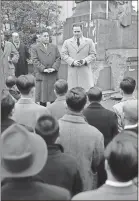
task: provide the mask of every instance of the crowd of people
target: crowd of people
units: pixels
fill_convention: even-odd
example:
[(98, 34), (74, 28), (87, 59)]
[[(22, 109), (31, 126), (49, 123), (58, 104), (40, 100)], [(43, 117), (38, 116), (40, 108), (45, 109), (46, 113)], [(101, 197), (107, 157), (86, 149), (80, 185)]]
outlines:
[[(6, 83), (10, 90), (3, 91), (1, 102), (1, 136), (2, 148), (1, 171), (2, 178), (1, 189), (2, 200), (72, 200), (137, 200), (137, 177), (138, 173), (137, 140), (138, 120), (137, 111), (137, 101), (135, 98), (131, 99), (135, 86), (135, 79), (128, 77), (122, 80), (120, 87), (124, 94), (123, 98), (119, 104), (120, 105), (121, 117), (116, 113), (105, 108), (101, 105), (102, 95), (102, 91), (97, 87), (91, 87), (87, 93), (82, 87), (76, 87), (69, 90), (67, 81), (61, 79), (56, 81), (54, 85), (54, 92), (57, 98), (54, 102), (45, 107), (35, 102), (35, 79), (33, 75), (30, 74), (26, 75), (22, 75), (17, 78), (11, 76), (7, 78)], [(122, 122), (122, 128), (120, 132), (118, 130), (118, 122)], [(19, 95), (16, 98), (15, 94)]]
[[(137, 200), (138, 174), (138, 146), (137, 148), (138, 130), (137, 99), (133, 96), (136, 85), (135, 80), (131, 77), (126, 77), (121, 81), (120, 86), (121, 93), (123, 97), (121, 101), (113, 106), (113, 111), (105, 108), (102, 104), (103, 97), (102, 90), (96, 86), (94, 86), (91, 68), (91, 63), (96, 59), (96, 52), (93, 40), (83, 37), (82, 28), (79, 24), (73, 27), (73, 38), (66, 40), (64, 43), (60, 54), (57, 46), (51, 43), (49, 33), (42, 31), (39, 36), (34, 37), (34, 43), (31, 48), (31, 55), (20, 39), (18, 33), (13, 33), (11, 42), (5, 41), (3, 32), (1, 32), (2, 37), (1, 50), (2, 65), (1, 72), (2, 77), (1, 82), (2, 89), (1, 98), (1, 144), (2, 148), (1, 165), (1, 194), (2, 200)], [(58, 73), (62, 58), (68, 65), (68, 80), (58, 79)], [(28, 73), (27, 61), (31, 58), (34, 69), (33, 75)]]

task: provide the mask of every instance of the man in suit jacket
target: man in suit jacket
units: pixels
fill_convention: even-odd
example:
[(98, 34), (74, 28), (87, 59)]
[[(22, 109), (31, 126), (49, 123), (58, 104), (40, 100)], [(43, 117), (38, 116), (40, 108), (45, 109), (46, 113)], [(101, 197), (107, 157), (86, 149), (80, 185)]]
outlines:
[(15, 75), (15, 68), (14, 64), (16, 64), (17, 63), (19, 58), (19, 54), (18, 52), (12, 43), (8, 41), (5, 41), (5, 39), (3, 31), (1, 31), (1, 47), (0, 51), (1, 67), (1, 74), (0, 72), (1, 78), (1, 87), (2, 89), (6, 88), (5, 84), (6, 78), (10, 75)]
[(49, 114), (48, 110), (46, 108), (35, 103), (35, 80), (33, 76), (34, 75), (29, 74), (27, 75), (22, 75), (17, 78), (16, 83), (17, 87), (21, 94), (21, 97), (15, 105), (14, 113), (13, 114), (13, 118), (17, 123), (25, 125), (30, 127), (35, 130), (35, 126), (38, 118), (43, 114)]
[(61, 57), (68, 65), (68, 83), (69, 89), (73, 88), (78, 86), (84, 88), (87, 92), (92, 86), (93, 88), (94, 84), (91, 66), (91, 62), (92, 62), (95, 60), (96, 54), (95, 46), (92, 40), (92, 39), (87, 38), (83, 37), (82, 28), (82, 26), (78, 25), (74, 25), (73, 28), (73, 37), (65, 41), (63, 45), (61, 53)]
[(70, 154), (70, 155), (75, 157), (79, 165), (83, 184), (83, 191), (96, 188), (97, 186), (96, 179), (97, 181), (97, 168), (99, 165), (103, 157), (104, 151), (104, 138), (101, 132), (97, 129), (86, 122), (82, 114), (82, 112), (86, 103), (87, 99), (86, 94), (84, 89), (80, 87), (77, 87), (72, 89), (67, 93), (66, 97), (66, 101), (68, 108), (68, 110), (66, 114), (59, 120), (60, 132), (59, 143), (64, 147), (65, 153)]
[(138, 157), (137, 134), (136, 136), (133, 132), (127, 131), (123, 131), (113, 139), (108, 145), (105, 151), (105, 167), (107, 174), (108, 179), (107, 180), (105, 184), (98, 189), (97, 190), (81, 193), (75, 196), (72, 200), (138, 200), (137, 195), (137, 187), (134, 183), (133, 180), (138, 174)]
[(47, 107), (52, 116), (56, 118), (57, 119), (61, 119), (59, 118), (63, 117), (66, 112), (67, 108), (66, 103), (66, 94), (68, 90), (68, 85), (66, 81), (61, 79), (57, 81), (54, 86), (54, 91), (56, 95), (57, 99), (51, 104)]
[(113, 138), (118, 132), (118, 125), (116, 114), (113, 112), (104, 108), (100, 103), (102, 99), (102, 90), (97, 87), (92, 87), (87, 93), (90, 104), (87, 108), (84, 109), (83, 113), (86, 118), (87, 122), (91, 125), (95, 127), (103, 134), (104, 138), (104, 142), (105, 148), (107, 145)]
[(28, 65), (27, 61), (30, 57), (30, 55), (28, 49), (24, 44), (24, 43), (20, 41), (19, 34), (15, 32), (12, 35), (12, 42), (15, 47), (19, 53), (19, 59), (17, 63), (15, 65), (15, 76), (18, 77), (21, 75), (29, 74), (28, 73)]
[(59, 135), (59, 127), (58, 122), (55, 118), (50, 115), (43, 115), (38, 119), (35, 130), (37, 134), (39, 134), (45, 141), (48, 147), (48, 159), (46, 164), (42, 170), (39, 174), (40, 178), (42, 178), (44, 182), (53, 185), (59, 186), (65, 188), (70, 191), (70, 192), (72, 196), (78, 194), (76, 193), (82, 192), (82, 184), (78, 165), (75, 158), (67, 154), (63, 153), (64, 152), (63, 147), (58, 144), (56, 144), (56, 141)]
[(34, 46), (32, 46), (31, 53), (31, 55), (33, 63), (35, 69), (36, 83), (36, 102), (40, 102), (42, 104), (40, 105), (46, 106), (47, 102), (53, 102), (55, 99), (54, 89), (54, 85), (56, 81), (58, 78), (58, 71), (61, 63), (61, 59), (60, 54), (58, 48), (54, 45), (49, 43), (49, 35), (48, 33), (43, 31), (40, 36), (40, 43)]
[(120, 100), (122, 101), (118, 103), (113, 106), (113, 109), (117, 116), (118, 120), (118, 132), (122, 131), (124, 128), (124, 124), (123, 120), (124, 122), (123, 115), (123, 106), (127, 100), (133, 100), (136, 98), (133, 95), (134, 89), (135, 91), (136, 81), (131, 77), (125, 77), (120, 84), (120, 87), (121, 93), (123, 96), (122, 100)]
[(127, 130), (134, 132), (137, 134), (138, 134), (138, 113), (137, 100), (129, 100), (125, 102), (123, 106), (123, 110), (124, 122), (124, 129)]

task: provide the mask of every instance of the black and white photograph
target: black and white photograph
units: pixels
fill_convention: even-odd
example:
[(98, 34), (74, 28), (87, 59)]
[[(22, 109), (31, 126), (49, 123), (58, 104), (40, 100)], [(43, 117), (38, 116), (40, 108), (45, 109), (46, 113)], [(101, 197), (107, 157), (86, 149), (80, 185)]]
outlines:
[(1, 0), (1, 37), (0, 60), (1, 118), (1, 200), (25, 201), (60, 200), (132, 200), (138, 200), (138, 100), (138, 1), (98, 0), (57, 1), (9, 0)]

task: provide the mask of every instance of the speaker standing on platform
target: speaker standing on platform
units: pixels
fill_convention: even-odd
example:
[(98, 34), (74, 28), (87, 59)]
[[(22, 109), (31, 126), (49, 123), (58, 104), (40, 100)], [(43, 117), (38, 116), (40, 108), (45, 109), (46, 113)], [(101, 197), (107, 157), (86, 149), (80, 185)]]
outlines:
[(73, 28), (73, 37), (65, 41), (62, 48), (61, 57), (68, 65), (68, 82), (69, 90), (72, 88), (77, 87), (81, 87), (85, 89), (87, 91), (92, 87), (94, 86), (93, 76), (92, 74), (91, 63), (95, 60), (96, 56), (96, 52), (94, 43), (93, 43), (92, 39), (87, 38), (83, 37), (82, 29), (81, 25), (74, 25)]
[(55, 45), (51, 44), (50, 43), (49, 36), (48, 32), (44, 31), (40, 35), (40, 43), (32, 47), (31, 53), (33, 64), (35, 69), (36, 85), (36, 102), (40, 102), (41, 105), (46, 106), (47, 102), (53, 102), (56, 98), (54, 92), (54, 85), (56, 81), (58, 78), (58, 71), (60, 66), (61, 60), (60, 54), (58, 49)]

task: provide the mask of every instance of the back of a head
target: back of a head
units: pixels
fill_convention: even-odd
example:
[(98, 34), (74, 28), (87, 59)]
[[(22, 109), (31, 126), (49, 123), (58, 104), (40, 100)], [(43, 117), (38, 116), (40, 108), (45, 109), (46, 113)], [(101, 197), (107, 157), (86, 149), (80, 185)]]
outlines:
[(6, 79), (6, 85), (8, 88), (12, 88), (16, 83), (16, 77), (12, 76), (8, 76)]
[(101, 101), (102, 97), (102, 92), (100, 88), (96, 87), (92, 87), (92, 89), (91, 87), (87, 93), (88, 97), (88, 98), (90, 102), (92, 101), (96, 101), (97, 102)]
[(55, 118), (50, 115), (44, 115), (40, 117), (37, 122), (36, 125), (35, 129), (36, 133), (40, 135), (45, 141), (48, 145), (50, 145), (54, 144), (59, 135), (59, 126), (58, 122)]
[(138, 113), (137, 104), (137, 100), (128, 100), (127, 102), (126, 100), (123, 106), (124, 119), (125, 119), (134, 124), (136, 124), (138, 121)]
[(110, 170), (112, 174), (116, 180), (122, 182), (126, 182), (131, 180), (137, 176), (138, 170), (138, 161), (137, 154), (138, 156), (137, 143), (137, 135), (134, 133), (133, 132), (124, 130), (119, 134), (110, 142), (106, 148), (105, 153), (105, 158), (107, 159)]
[(30, 91), (34, 86), (35, 88), (35, 79), (33, 75), (29, 74), (27, 75), (22, 75), (17, 78), (16, 83), (17, 87), (21, 94), (26, 95), (28, 95)]
[(54, 87), (56, 94), (57, 94), (61, 96), (66, 94), (68, 90), (68, 82), (67, 84), (66, 80), (62, 79), (58, 79), (60, 80), (56, 81), (55, 85), (54, 83)]
[(76, 88), (72, 88), (67, 94), (66, 97), (66, 101), (68, 108), (72, 110), (72, 111), (79, 112), (82, 110), (83, 110), (84, 107), (87, 101), (87, 98), (86, 93), (84, 89), (80, 87), (74, 87)]
[(5, 92), (1, 94), (1, 121), (2, 121), (8, 118), (10, 115), (15, 105), (15, 102), (11, 96), (8, 92)]
[(120, 87), (122, 91), (126, 94), (132, 94), (134, 91), (136, 85), (136, 81), (131, 77), (125, 77), (120, 84)]

